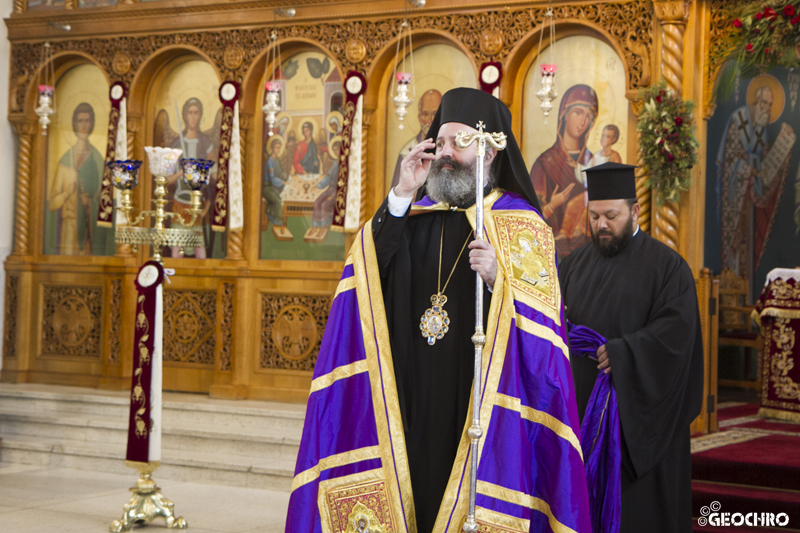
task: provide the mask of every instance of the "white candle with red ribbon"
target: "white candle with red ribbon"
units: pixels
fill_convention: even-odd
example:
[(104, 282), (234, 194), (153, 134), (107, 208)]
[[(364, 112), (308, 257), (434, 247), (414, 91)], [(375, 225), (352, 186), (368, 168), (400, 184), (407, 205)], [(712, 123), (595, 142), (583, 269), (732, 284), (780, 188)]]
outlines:
[(159, 463), (161, 458), (161, 411), (162, 397), (163, 283), (165, 275), (163, 266), (155, 261), (148, 261), (140, 269), (135, 282), (137, 295), (134, 336), (133, 371), (131, 386), (128, 435), (126, 461), (145, 464)]
[[(98, 226), (107, 227), (112, 227), (114, 219), (115, 193), (111, 177), (111, 171), (108, 163), (117, 160), (123, 161), (127, 159), (126, 104), (127, 89), (123, 81), (116, 81), (110, 86), (109, 95), (111, 106), (109, 114), (109, 124), (107, 136), (107, 145), (104, 171), (101, 183), (101, 187), (97, 222)], [(125, 223), (124, 215), (120, 214), (121, 218), (116, 219), (118, 224)]]
[(359, 71), (349, 71), (344, 84), (346, 96), (343, 111), (342, 147), (339, 156), (339, 164), (332, 227), (333, 231), (357, 231), (359, 224), (362, 179), (361, 172), (361, 137), (363, 98), (366, 88), (366, 78)]
[(219, 232), (242, 229), (243, 225), (243, 204), (238, 102), (240, 94), (240, 85), (234, 81), (226, 81), (220, 86), (219, 95), (223, 108), (216, 185), (214, 195), (212, 221), (212, 229)]

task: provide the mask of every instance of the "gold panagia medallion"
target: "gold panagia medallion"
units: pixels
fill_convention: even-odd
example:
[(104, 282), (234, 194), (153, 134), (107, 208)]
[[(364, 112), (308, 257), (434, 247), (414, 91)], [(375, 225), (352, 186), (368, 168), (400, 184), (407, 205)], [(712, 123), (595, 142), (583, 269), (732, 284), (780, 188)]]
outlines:
[(439, 293), (433, 295), (431, 298), (432, 307), (427, 309), (421, 318), (420, 325), (422, 336), (427, 338), (428, 345), (434, 345), (436, 341), (442, 339), (449, 329), (450, 320), (447, 313), (442, 306), (446, 303), (447, 297), (443, 294)]

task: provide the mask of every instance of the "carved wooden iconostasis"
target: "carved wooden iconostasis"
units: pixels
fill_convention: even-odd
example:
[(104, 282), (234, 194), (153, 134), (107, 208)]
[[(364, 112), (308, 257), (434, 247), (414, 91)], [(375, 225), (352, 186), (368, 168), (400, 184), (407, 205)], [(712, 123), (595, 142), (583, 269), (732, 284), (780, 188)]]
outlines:
[[(85, 222), (99, 157), (105, 157), (103, 128), (108, 124), (108, 87), (118, 79), (127, 85), (127, 137), (129, 158), (145, 160), (134, 196), (135, 209), (146, 208), (153, 189), (143, 146), (180, 146), (192, 137), (195, 153), (214, 155), (219, 134), (217, 89), (228, 79), (242, 84), (239, 104), (243, 162), (244, 230), (224, 233), (205, 231), (207, 247), (188, 250), (183, 258), (166, 248), (164, 264), (178, 272), (165, 287), (164, 386), (167, 390), (201, 392), (220, 396), (304, 401), (335, 289), (354, 233), (332, 232), (328, 213), (319, 210), (320, 184), (341, 149), (342, 83), (349, 71), (358, 70), (368, 80), (363, 103), (360, 225), (372, 215), (390, 189), (399, 157), (425, 132), (443, 92), (458, 85), (477, 87), (481, 64), (492, 60), (503, 64), (499, 96), (512, 109), (515, 133), (529, 165), (559, 154), (562, 128), (557, 111), (565, 94), (589, 98), (590, 119), (571, 134), (587, 161), (601, 152), (636, 165), (636, 93), (663, 75), (674, 90), (707, 106), (705, 68), (709, 38), (710, 3), (677, 1), (553, 2), (556, 19), (557, 100), (546, 125), (539, 107), (538, 45), (547, 2), (491, 2), (469, 5), (448, 0), (433, 1), (420, 10), (398, 0), (338, 2), (298, 0), (294, 19), (275, 17), (276, 1), (244, 1), (221, 4), (209, 1), (121, 2), (113, 6), (67, 0), (53, 6), (19, 0), (7, 22), (11, 47), (9, 118), (19, 138), (14, 252), (6, 262), (6, 299), (2, 379), (116, 388), (129, 386), (135, 292), (133, 277), (151, 250), (111, 244), (108, 236)], [(655, 207), (640, 168), (638, 184), (642, 227), (685, 255), (697, 276), (702, 265), (702, 222), (705, 188), (693, 187), (678, 203)], [(413, 31), (416, 95), (401, 130), (390, 97), (398, 34), (406, 16)], [(41, 136), (35, 112), (42, 43), (51, 41), (59, 107), (49, 136)], [(272, 138), (268, 136), (263, 111), (265, 81), (274, 69), (281, 84), (281, 108)], [(265, 169), (281, 172), (290, 191), (276, 196), (265, 179)], [(269, 30), (276, 28), (282, 64), (268, 64)], [(77, 182), (84, 200), (65, 202)], [(93, 111), (93, 129), (87, 136), (89, 114), (85, 102)], [(704, 144), (705, 129), (701, 119), (696, 133)], [(171, 190), (169, 200), (180, 203), (180, 190)], [(72, 26), (68, 33), (56, 29), (61, 23)], [(703, 163), (694, 172), (701, 183)], [(302, 182), (310, 174), (320, 181)]]

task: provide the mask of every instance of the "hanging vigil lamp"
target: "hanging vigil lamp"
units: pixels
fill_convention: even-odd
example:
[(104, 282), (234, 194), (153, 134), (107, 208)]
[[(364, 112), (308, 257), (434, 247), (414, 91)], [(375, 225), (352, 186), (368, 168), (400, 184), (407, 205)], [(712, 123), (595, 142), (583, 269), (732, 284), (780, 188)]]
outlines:
[(557, 66), (555, 63), (555, 33), (554, 12), (550, 6), (544, 15), (544, 26), (541, 32), (537, 57), (542, 61), (542, 39), (545, 29), (549, 24), (550, 36), (550, 46), (549, 63), (540, 62), (541, 82), (541, 89), (535, 94), (542, 102), (540, 106), (545, 117), (544, 121), (546, 124), (549, 114), (553, 107), (552, 101), (558, 96), (555, 86), (555, 77)]
[[(281, 74), (282, 62), (279, 42), (276, 28), (274, 26), (270, 34), (271, 45), (266, 55), (265, 73), (270, 70), (270, 65), (272, 65), (271, 75), (265, 85), (265, 103), (262, 107), (268, 131), (268, 136), (272, 137), (274, 133), (273, 129), (276, 122), (276, 115), (281, 109), (280, 102), (281, 82), (277, 77)], [(281, 8), (273, 10), (275, 15), (290, 18), (296, 14), (294, 8)]]
[(39, 72), (39, 77), (38, 92), (39, 90), (38, 105), (34, 110), (39, 118), (39, 122), (42, 127), (42, 135), (47, 135), (47, 128), (50, 123), (50, 117), (56, 112), (54, 68), (52, 61), (52, 49), (49, 42), (45, 42), (43, 46), (40, 63), (42, 66)]
[[(396, 112), (399, 122), (398, 129), (404, 129), (404, 119), (408, 112), (407, 108), (414, 100), (416, 96), (414, 76), (413, 51), (411, 31), (410, 26), (407, 19), (402, 22), (399, 38), (397, 42), (394, 73), (392, 91), (391, 97), (396, 107)], [(406, 67), (406, 57), (410, 66), (410, 71)], [(411, 96), (408, 94), (411, 89)]]

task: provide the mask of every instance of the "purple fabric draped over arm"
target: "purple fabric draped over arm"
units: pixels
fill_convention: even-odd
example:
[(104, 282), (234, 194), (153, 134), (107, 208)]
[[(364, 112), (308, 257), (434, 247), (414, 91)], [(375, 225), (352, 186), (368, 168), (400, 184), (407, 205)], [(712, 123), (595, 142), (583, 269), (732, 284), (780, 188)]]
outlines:
[[(616, 395), (610, 373), (600, 372), (594, 387), (581, 424), (581, 443), (589, 492), (592, 523), (594, 533), (618, 533), (621, 513), (621, 457), (620, 426)], [(596, 332), (584, 326), (568, 324), (570, 352), (573, 356), (594, 358), (598, 348), (606, 343), (606, 339)]]

